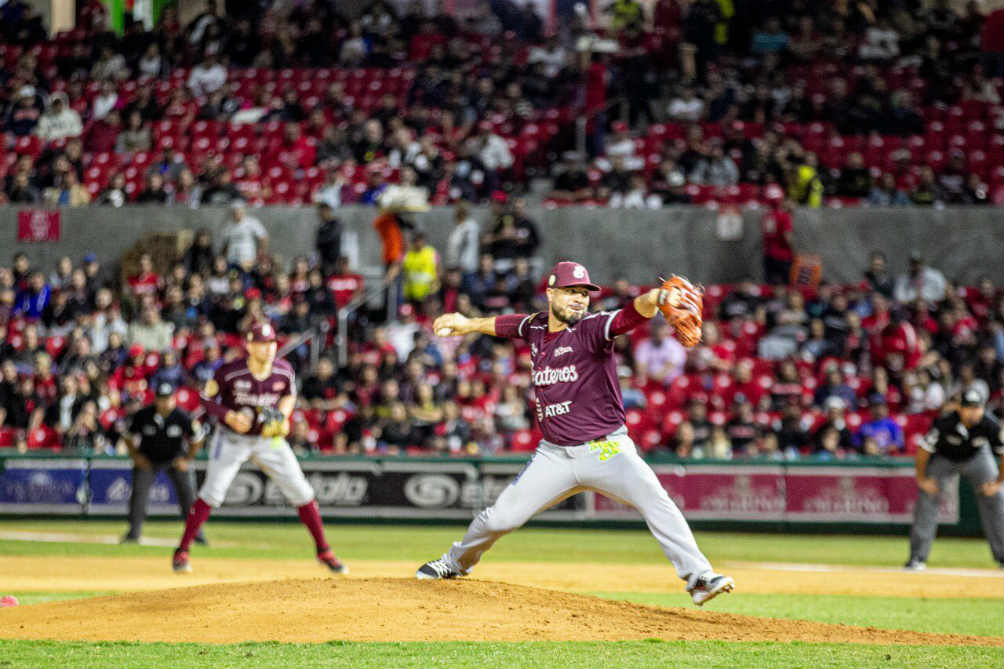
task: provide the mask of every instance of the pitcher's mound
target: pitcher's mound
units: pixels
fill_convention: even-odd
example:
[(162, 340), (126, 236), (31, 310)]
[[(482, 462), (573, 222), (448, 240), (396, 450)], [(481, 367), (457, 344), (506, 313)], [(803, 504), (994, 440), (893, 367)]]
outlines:
[(884, 644), (994, 645), (994, 638), (926, 634), (743, 616), (705, 610), (652, 607), (524, 586), (474, 580), (433, 581), (393, 578), (365, 579), (305, 579), (255, 583), (226, 583), (0, 609), (0, 638), (229, 643), (251, 641), (322, 642), (332, 640), (377, 641), (479, 641), (668, 639), (686, 640), (850, 642)]

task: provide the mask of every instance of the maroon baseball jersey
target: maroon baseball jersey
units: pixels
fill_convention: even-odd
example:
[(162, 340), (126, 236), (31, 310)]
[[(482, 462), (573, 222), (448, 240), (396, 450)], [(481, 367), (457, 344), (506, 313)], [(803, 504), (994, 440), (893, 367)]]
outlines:
[(555, 333), (548, 333), (548, 317), (546, 313), (538, 313), (525, 317), (518, 327), (518, 335), (530, 344), (532, 365), (532, 383), (537, 400), (536, 414), (544, 438), (551, 443), (568, 446), (576, 445), (605, 436), (625, 425), (625, 416), (613, 352), (613, 337), (610, 327), (617, 312), (603, 312), (587, 316), (575, 325)]
[[(240, 411), (247, 408), (257, 412), (257, 408), (269, 406), (275, 407), (281, 398), (287, 395), (295, 395), (296, 391), (294, 372), (288, 361), (276, 359), (268, 376), (260, 380), (254, 377), (248, 367), (246, 358), (220, 366), (216, 372), (205, 393), (209, 401), (216, 401), (227, 410)], [(261, 426), (256, 420), (247, 435), (260, 435)]]

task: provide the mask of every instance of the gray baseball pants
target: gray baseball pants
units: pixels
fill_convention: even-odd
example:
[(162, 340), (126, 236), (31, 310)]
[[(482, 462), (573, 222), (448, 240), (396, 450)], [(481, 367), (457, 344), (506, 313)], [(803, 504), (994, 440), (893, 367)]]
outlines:
[(640, 456), (626, 429), (622, 428), (602, 439), (573, 446), (559, 446), (542, 440), (527, 466), (504, 490), (493, 505), (480, 512), (471, 523), (465, 535), (442, 557), (449, 566), (463, 574), (469, 573), (484, 553), (502, 536), (520, 527), (536, 514), (579, 492), (591, 490), (623, 502), (638, 510), (680, 578), (687, 579), (692, 575), (700, 576), (712, 571), (710, 563), (700, 550), (684, 517), (665, 491), (652, 469)]
[[(994, 559), (1004, 565), (1004, 491), (999, 491), (989, 498), (978, 491), (979, 485), (995, 480), (998, 474), (998, 467), (989, 448), (983, 448), (968, 460), (957, 462), (933, 454), (927, 466), (927, 475), (936, 480), (940, 491), (945, 490), (948, 483), (960, 473), (965, 475), (976, 491), (979, 514), (985, 535), (989, 543)], [(910, 540), (910, 559), (926, 562), (936, 533), (939, 495), (933, 496), (919, 489), (914, 512), (914, 520)]]

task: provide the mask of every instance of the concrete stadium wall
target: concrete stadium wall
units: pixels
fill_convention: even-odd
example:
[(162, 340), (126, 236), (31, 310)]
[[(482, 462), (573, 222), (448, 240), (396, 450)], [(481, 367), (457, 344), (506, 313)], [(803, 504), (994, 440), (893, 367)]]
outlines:
[[(646, 211), (569, 207), (557, 209), (530, 209), (530, 214), (539, 224), (543, 242), (539, 255), (546, 266), (556, 259), (573, 258), (587, 265), (595, 279), (605, 283), (621, 275), (637, 283), (652, 282), (659, 274), (680, 273), (705, 283), (731, 283), (747, 277), (762, 278), (759, 222), (762, 211), (745, 210), (736, 222), (739, 237), (731, 241), (719, 237), (719, 212), (695, 206)], [(825, 278), (839, 283), (859, 280), (871, 249), (885, 250), (894, 272), (904, 271), (910, 251), (918, 250), (951, 279), (972, 285), (984, 274), (1004, 285), (1004, 210), (996, 208), (906, 209), (860, 209), (799, 210), (795, 214), (795, 236), (798, 249), (822, 255)], [(42, 267), (51, 267), (63, 254), (78, 258), (91, 251), (105, 258), (117, 258), (150, 233), (210, 228), (216, 238), (229, 219), (229, 210), (145, 207), (63, 209), (61, 239), (57, 242), (26, 243), (17, 241), (17, 207), (0, 208), (0, 262), (8, 262), (14, 251), (23, 250)], [(313, 252), (316, 212), (310, 207), (267, 207), (251, 211), (269, 230), (273, 250), (284, 259)], [(380, 244), (371, 224), (377, 210), (364, 207), (345, 207), (339, 213), (358, 245), (357, 258), (359, 267), (380, 267)], [(453, 223), (452, 208), (438, 208), (413, 217), (436, 247), (443, 249)], [(489, 218), (488, 208), (474, 208), (474, 215), (485, 227)]]

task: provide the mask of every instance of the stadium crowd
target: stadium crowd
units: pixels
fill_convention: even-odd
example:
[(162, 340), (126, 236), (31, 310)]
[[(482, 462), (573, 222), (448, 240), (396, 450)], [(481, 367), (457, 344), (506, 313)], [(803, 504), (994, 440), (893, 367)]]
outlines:
[[(530, 8), (507, 0), (475, 3), (476, 12), (459, 19), (440, 6), (427, 12), (425, 4), (377, 1), (350, 20), (324, 0), (301, 3), (207, 3), (204, 11), (183, 26), (169, 4), (152, 30), (129, 20), (122, 36), (110, 31), (101, 1), (78, 2), (78, 28), (48, 39), (37, 12), (21, 0), (0, 6), (1, 197), (14, 204), (87, 205), (152, 204), (190, 206), (225, 204), (240, 197), (253, 203), (310, 203), (323, 195), (332, 204), (373, 204), (389, 182), (423, 187), (433, 204), (488, 200), (496, 190), (523, 195), (539, 176), (550, 180), (549, 202), (652, 208), (675, 203), (745, 204), (760, 201), (773, 186), (803, 205), (923, 206), (1004, 202), (1004, 109), (1001, 105), (1004, 40), (1004, 10), (982, 16), (975, 1), (960, 15), (947, 0), (877, 2), (658, 0), (645, 8), (635, 0), (615, 0), (593, 17), (558, 2), (557, 31), (550, 31)], [(576, 141), (575, 118), (584, 118), (585, 142)]]
[[(882, 252), (874, 252), (860, 284), (792, 287), (783, 282), (707, 287), (703, 343), (684, 350), (661, 317), (615, 342), (629, 431), (643, 450), (691, 458), (840, 458), (910, 454), (935, 416), (965, 389), (976, 387), (1000, 414), (1004, 373), (1004, 293), (989, 278), (972, 287), (956, 285), (915, 254), (903, 276), (891, 276)], [(281, 266), (271, 257), (266, 229), (239, 204), (216, 240), (208, 231), (195, 231), (192, 244), (181, 257), (127, 256), (119, 270), (116, 260), (89, 254), (78, 261), (64, 257), (50, 275), (38, 270), (22, 252), (0, 274), (0, 447), (82, 453), (116, 453), (126, 416), (152, 399), (152, 389), (162, 381), (175, 385), (180, 406), (198, 412), (198, 391), (220, 364), (242, 354), (242, 334), (253, 322), (272, 322), (286, 341), (325, 323), (336, 329), (336, 313), (368, 289), (341, 254), (342, 226), (330, 205), (320, 204), (316, 253)], [(441, 256), (403, 216), (384, 211), (373, 223), (385, 236), (389, 275), (399, 277), (402, 297), (387, 309), (355, 311), (349, 323), (347, 360), (340, 366), (328, 331), (319, 365), (311, 370), (303, 346), (293, 345), (288, 358), (298, 368), (302, 385), (290, 439), (300, 454), (491, 454), (532, 449), (536, 445), (529, 351), (522, 342), (483, 337), (439, 338), (430, 331), (433, 318), (450, 310), (470, 315), (538, 310), (544, 307), (542, 276), (534, 268), (538, 227), (520, 204), (496, 198), (489, 221), (478, 222), (464, 203), (455, 207), (455, 227)], [(594, 295), (593, 309), (617, 309), (644, 288), (621, 279)]]

